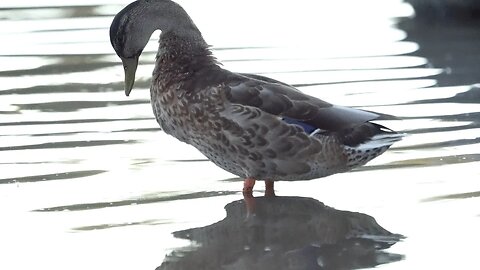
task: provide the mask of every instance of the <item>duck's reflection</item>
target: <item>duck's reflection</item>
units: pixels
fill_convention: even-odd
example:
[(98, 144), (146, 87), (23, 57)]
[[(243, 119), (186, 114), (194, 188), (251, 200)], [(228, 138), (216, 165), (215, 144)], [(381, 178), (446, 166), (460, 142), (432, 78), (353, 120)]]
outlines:
[(402, 235), (393, 234), (378, 225), (373, 217), (360, 213), (336, 210), (312, 198), (292, 197), (258, 197), (249, 199), (249, 208), (254, 210), (248, 211), (244, 200), (235, 201), (226, 205), (227, 217), (216, 223), (204, 227), (175, 232), (175, 237), (192, 240), (196, 244), (181, 250), (173, 251), (157, 269), (300, 269), (358, 269), (401, 260), (403, 256), (382, 251), (400, 240)]

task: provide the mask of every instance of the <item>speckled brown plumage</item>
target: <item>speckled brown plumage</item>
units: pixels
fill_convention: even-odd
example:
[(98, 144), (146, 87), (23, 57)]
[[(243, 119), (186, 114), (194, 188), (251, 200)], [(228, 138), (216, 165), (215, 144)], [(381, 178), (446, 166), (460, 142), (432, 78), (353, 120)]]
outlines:
[[(127, 29), (137, 29), (130, 24), (140, 23), (147, 24), (152, 20), (155, 25), (150, 29), (161, 29), (160, 44), (152, 79), (151, 100), (155, 117), (163, 130), (183, 142), (193, 145), (219, 167), (241, 177), (267, 180), (299, 180), (317, 178), (344, 171), (362, 165), (384, 152), (391, 144), (400, 139), (400, 135), (384, 127), (368, 121), (385, 118), (385, 115), (334, 105), (303, 93), (289, 85), (259, 75), (239, 74), (223, 69), (213, 56), (198, 30), (186, 13), (178, 11), (181, 7), (168, 0), (147, 1), (139, 0), (130, 5), (117, 15), (111, 27), (112, 44), (124, 63), (127, 78), (131, 62), (136, 62), (144, 47), (127, 42), (136, 38), (137, 33), (129, 33)], [(148, 9), (148, 16), (132, 17)], [(116, 36), (132, 34), (130, 39)], [(173, 17), (169, 13), (186, 15)], [(142, 48), (124, 48), (129, 46)], [(133, 52), (130, 56), (125, 51)]]

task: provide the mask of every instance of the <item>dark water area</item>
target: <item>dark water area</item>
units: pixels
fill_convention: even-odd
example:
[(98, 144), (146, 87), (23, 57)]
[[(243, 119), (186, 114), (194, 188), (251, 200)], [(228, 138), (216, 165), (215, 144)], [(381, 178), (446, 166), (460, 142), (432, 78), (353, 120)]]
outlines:
[(166, 135), (158, 128), (149, 103), (149, 83), (158, 44), (158, 33), (154, 33), (141, 58), (134, 90), (128, 99), (123, 92), (123, 69), (109, 42), (108, 31), (113, 16), (130, 1), (97, 0), (61, 2), (46, 0), (31, 3), (5, 0), (0, 4), (0, 211), (2, 218), (0, 225), (0, 269), (361, 269), (478, 269), (477, 244), (480, 240), (480, 169), (480, 21), (472, 17), (465, 21), (443, 12), (429, 18), (402, 1), (300, 1), (296, 4), (268, 1), (254, 2), (178, 1), (192, 17), (224, 67), (233, 71), (261, 74), (296, 86), (302, 91), (333, 103), (396, 115), (401, 119), (382, 123), (407, 135), (405, 139), (365, 166), (350, 172), (315, 180), (276, 183), (276, 198), (264, 198), (261, 183), (254, 190), (254, 197), (244, 201), (241, 192), (242, 180), (216, 167), (196, 150)]
[[(172, 252), (158, 269), (326, 269), (352, 269), (373, 267), (377, 265), (402, 260), (403, 256), (382, 251), (405, 237), (397, 234), (392, 234), (377, 224), (373, 217), (360, 213), (335, 210), (312, 198), (296, 197), (257, 197), (246, 203), (247, 199), (232, 202), (225, 206), (227, 217), (216, 223), (203, 227), (174, 232), (175, 237), (192, 240), (199, 246), (193, 249), (182, 249)], [(248, 211), (248, 203), (254, 204), (254, 211)]]

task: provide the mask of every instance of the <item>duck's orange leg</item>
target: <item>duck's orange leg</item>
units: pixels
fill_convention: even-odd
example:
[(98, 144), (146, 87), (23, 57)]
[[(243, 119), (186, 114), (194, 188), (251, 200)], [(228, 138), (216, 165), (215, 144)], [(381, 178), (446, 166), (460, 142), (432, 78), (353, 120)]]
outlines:
[(265, 180), (265, 196), (267, 197), (271, 197), (275, 196), (274, 187), (274, 181), (272, 180)]
[(246, 207), (247, 214), (247, 218), (254, 214), (255, 210), (255, 200), (253, 196), (253, 188), (255, 184), (255, 179), (253, 178), (246, 178), (244, 181), (243, 194)]
[(244, 181), (243, 194), (246, 195), (252, 195), (254, 184), (255, 186), (255, 179), (253, 178), (246, 178)]

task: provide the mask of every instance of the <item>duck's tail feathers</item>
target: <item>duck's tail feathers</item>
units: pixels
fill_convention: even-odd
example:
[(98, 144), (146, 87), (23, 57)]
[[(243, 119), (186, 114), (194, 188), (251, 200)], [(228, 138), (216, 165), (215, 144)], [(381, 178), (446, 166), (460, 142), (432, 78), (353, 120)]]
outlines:
[(366, 150), (384, 147), (389, 147), (396, 142), (400, 141), (406, 135), (402, 133), (391, 132), (393, 133), (384, 133), (376, 135), (375, 135), (370, 139), (369, 140), (354, 147), (355, 149), (360, 150)]
[(351, 168), (363, 165), (378, 156), (385, 152), (390, 146), (396, 142), (400, 141), (405, 135), (405, 134), (395, 132), (382, 126), (382, 132), (373, 136), (367, 140), (359, 144), (353, 146), (345, 145), (344, 148), (344, 153), (347, 157), (347, 167)]

